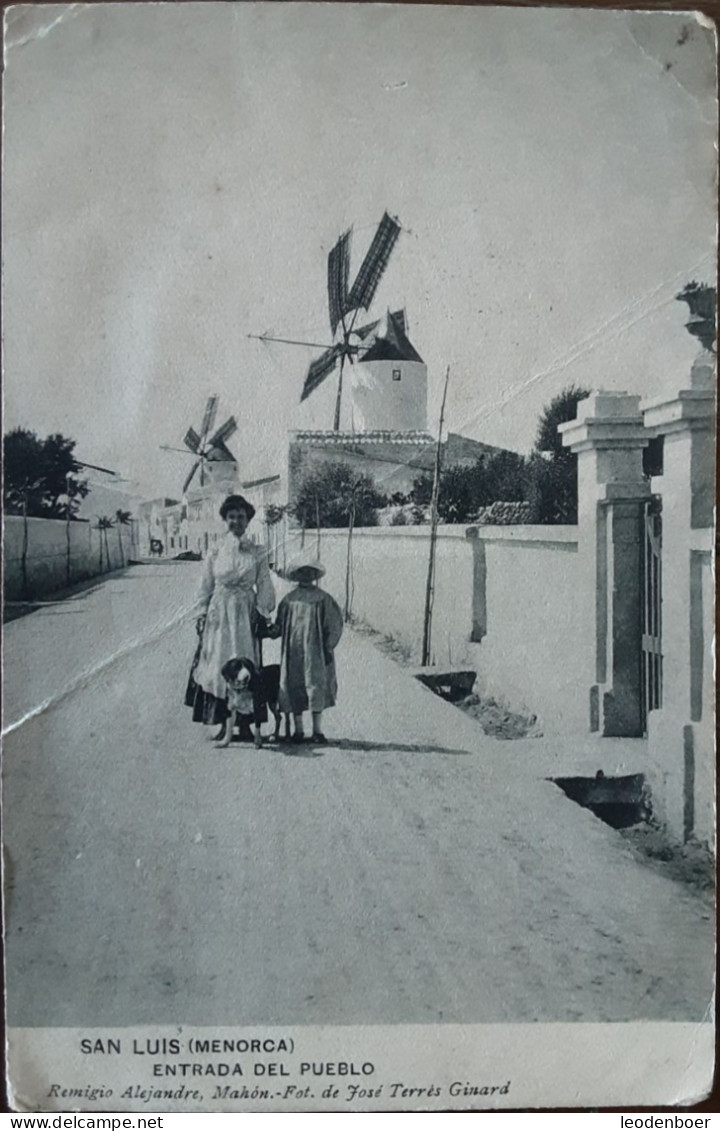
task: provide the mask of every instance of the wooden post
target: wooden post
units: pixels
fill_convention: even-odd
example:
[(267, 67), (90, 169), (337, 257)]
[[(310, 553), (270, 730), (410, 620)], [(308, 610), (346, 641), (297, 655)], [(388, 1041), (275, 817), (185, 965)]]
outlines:
[(440, 482), (442, 433), (446, 400), (450, 370), (448, 365), (445, 380), (439, 422), (438, 438), (436, 447), (431, 507), (431, 519), (430, 542), (426, 587), (423, 631), (422, 654), (422, 667), (430, 663), (431, 644), (432, 610), (434, 594), (435, 562), (438, 519), (438, 503)]
[(353, 489), (350, 504), (346, 564), (345, 593), (345, 598), (344, 619), (346, 623), (350, 620), (352, 601), (352, 538), (354, 526), (355, 514), (355, 489)]
[(22, 511), (23, 519), (23, 541), (21, 562), (22, 595), (27, 598), (28, 595), (27, 563), (28, 545), (28, 517), (27, 510), (28, 506), (27, 493), (27, 488), (23, 495)]
[(72, 573), (71, 568), (71, 536), (70, 519), (68, 515), (66, 519), (66, 584), (68, 587), (71, 583), (71, 577)]
[(70, 472), (66, 477), (66, 583), (69, 587), (71, 579), (71, 552), (70, 513)]

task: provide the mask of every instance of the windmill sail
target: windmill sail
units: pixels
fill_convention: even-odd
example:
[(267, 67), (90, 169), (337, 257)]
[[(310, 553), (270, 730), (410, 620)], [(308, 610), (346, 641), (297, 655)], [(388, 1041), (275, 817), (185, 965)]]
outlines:
[(203, 441), (206, 438), (213, 426), (217, 411), (219, 396), (210, 396), (207, 402), (201, 427), (201, 437)]
[(200, 465), (201, 460), (198, 460), (193, 466), (185, 481), (183, 485), (183, 494), (186, 492), (197, 470)]
[(228, 439), (237, 429), (237, 423), (235, 417), (231, 416), (226, 421), (215, 433), (209, 442), (208, 446), (212, 447)]
[(301, 396), (301, 401), (305, 400), (322, 382), (334, 369), (337, 361), (344, 349), (340, 344), (332, 347), (310, 364)]
[(392, 251), (399, 235), (400, 224), (386, 212), (382, 219), (352, 287), (347, 303), (349, 311), (362, 307), (367, 310), (371, 304), (381, 278), (387, 266)]
[(340, 237), (328, 256), (328, 291), (329, 313), (331, 330), (334, 335), (340, 322), (348, 310), (348, 291), (350, 256), (350, 231), (348, 230)]
[(184, 443), (193, 453), (197, 453), (199, 449), (201, 441), (199, 434), (191, 427), (187, 431), (184, 438)]

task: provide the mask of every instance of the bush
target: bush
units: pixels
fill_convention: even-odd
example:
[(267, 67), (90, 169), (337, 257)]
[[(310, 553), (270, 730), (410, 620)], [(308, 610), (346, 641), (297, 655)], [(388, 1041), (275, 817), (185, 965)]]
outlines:
[[(456, 465), (445, 468), (441, 472), (438, 502), (438, 513), (441, 521), (447, 523), (462, 523), (471, 521), (481, 508), (489, 506), (496, 502), (517, 502), (526, 501), (528, 497), (528, 461), (520, 454), (508, 451), (501, 451), (487, 457), (481, 457), (472, 465)], [(414, 480), (412, 500), (416, 507), (425, 507), (430, 504), (432, 493), (432, 479), (427, 475)]]
[(377, 491), (371, 477), (357, 473), (349, 464), (338, 461), (324, 464), (307, 473), (301, 482), (292, 510), (293, 514), (305, 529), (316, 528), (318, 524), (325, 528), (345, 528), (349, 526), (351, 515), (355, 526), (377, 526), (377, 510), (386, 504), (386, 498)]
[(549, 459), (544, 458), (538, 453), (534, 453), (530, 460), (529, 494), (530, 512), (530, 522), (534, 524), (576, 524), (578, 519), (577, 465), (577, 457), (571, 453)]

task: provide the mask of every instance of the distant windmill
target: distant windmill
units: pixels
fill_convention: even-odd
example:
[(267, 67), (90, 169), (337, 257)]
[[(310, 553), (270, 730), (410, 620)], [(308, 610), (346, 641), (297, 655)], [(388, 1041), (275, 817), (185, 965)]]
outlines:
[(207, 462), (230, 456), (224, 442), (237, 430), (236, 419), (232, 415), (208, 439), (216, 418), (219, 397), (215, 395), (208, 398), (201, 427), (199, 433), (192, 427), (188, 428), (184, 438), (185, 449), (176, 448), (166, 445), (161, 445), (163, 450), (177, 451), (194, 456), (196, 460), (183, 485), (183, 494), (186, 492), (196, 472), (200, 468), (200, 485), (205, 486), (205, 466)]
[[(305, 400), (340, 365), (333, 428), (339, 431), (344, 367), (347, 358), (354, 364), (354, 357), (362, 350), (370, 348), (363, 344), (380, 323), (376, 321), (355, 329), (355, 325), (360, 309), (369, 310), (380, 281), (385, 271), (401, 229), (398, 221), (385, 212), (351, 288), (349, 281), (351, 229), (342, 234), (328, 255), (328, 304), (330, 329), (336, 343), (324, 347), (324, 352), (309, 365), (300, 400)], [(315, 342), (303, 342), (264, 335), (248, 335), (263, 341), (283, 342), (287, 344), (317, 346)]]

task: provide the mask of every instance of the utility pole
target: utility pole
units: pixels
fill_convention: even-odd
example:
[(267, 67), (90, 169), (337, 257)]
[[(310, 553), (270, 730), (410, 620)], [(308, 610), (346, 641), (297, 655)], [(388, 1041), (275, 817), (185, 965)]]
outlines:
[(425, 600), (422, 649), (422, 667), (430, 664), (432, 617), (432, 610), (434, 597), (435, 575), (435, 565), (438, 517), (438, 506), (441, 465), (442, 435), (445, 407), (449, 380), (450, 368), (448, 365), (446, 373), (439, 421), (438, 436), (435, 457), (433, 484), (431, 502), (431, 519), (430, 542)]

